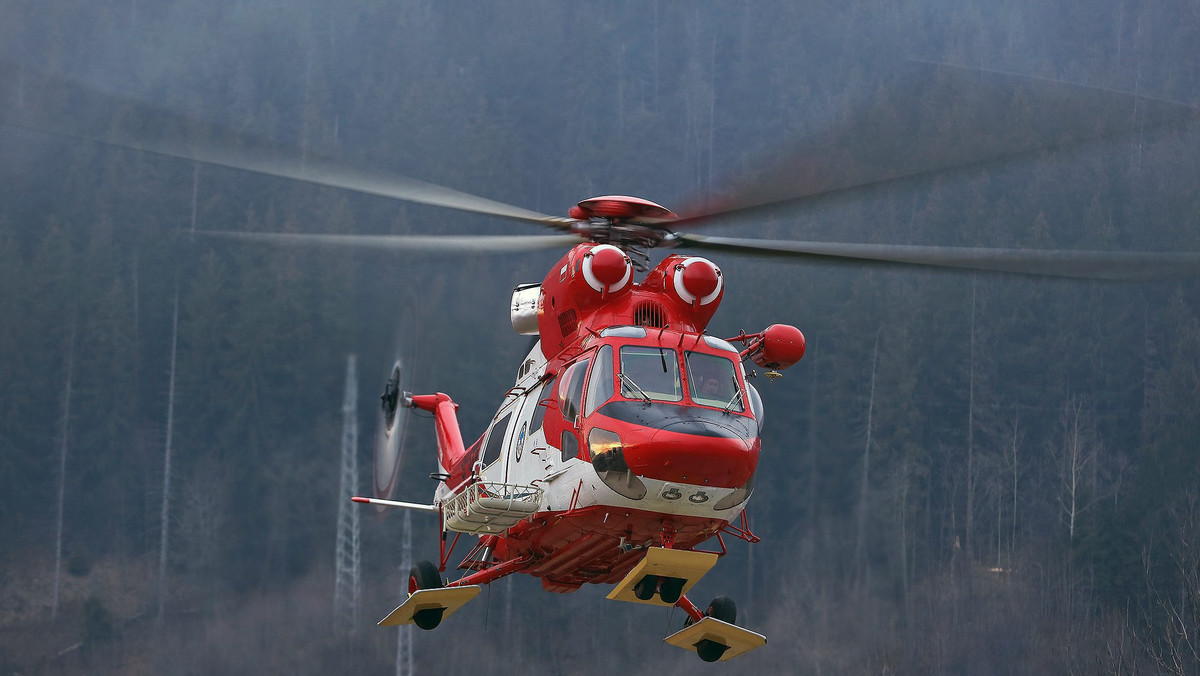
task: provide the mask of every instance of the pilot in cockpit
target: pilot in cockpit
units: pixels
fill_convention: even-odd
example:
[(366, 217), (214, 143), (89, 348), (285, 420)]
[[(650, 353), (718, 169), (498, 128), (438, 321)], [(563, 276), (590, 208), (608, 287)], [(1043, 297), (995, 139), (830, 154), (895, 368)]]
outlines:
[(691, 397), (696, 403), (708, 406), (724, 407), (733, 399), (737, 391), (737, 382), (734, 373), (733, 364), (730, 360), (701, 353), (689, 353), (688, 358), (688, 369), (691, 388)]

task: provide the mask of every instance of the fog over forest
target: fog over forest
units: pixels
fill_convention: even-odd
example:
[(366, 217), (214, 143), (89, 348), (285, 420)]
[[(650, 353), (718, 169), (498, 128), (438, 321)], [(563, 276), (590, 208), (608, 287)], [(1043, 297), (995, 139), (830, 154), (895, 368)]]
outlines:
[[(398, 174), (556, 216), (593, 195), (632, 194), (683, 212), (736, 195), (775, 200), (807, 184), (832, 191), (697, 229), (705, 235), (823, 242), (1153, 252), (1200, 252), (1200, 123), (1200, 39), (1200, 4), (1178, 0), (904, 0), (897, 2), (459, 2), (359, 0), (8, 0), (0, 5), (0, 673), (396, 673), (397, 630), (374, 625), (405, 597), (408, 569), (400, 570), (403, 515), (361, 511), (362, 598), (352, 622), (335, 622), (334, 577), (346, 357), (357, 354), (360, 492), (368, 492), (377, 401), (406, 321), (416, 323), (414, 390), (453, 396), (468, 444), (485, 430), (530, 344), (508, 322), (512, 288), (540, 280), (564, 252), (428, 254), (280, 247), (191, 236), (194, 231), (390, 234), (546, 234), (535, 226), (123, 148), (170, 138), (253, 157), (321, 158), (377, 174)], [(722, 593), (738, 600), (739, 624), (768, 636), (768, 645), (724, 666), (708, 666), (661, 640), (683, 626), (682, 612), (605, 601), (606, 586), (553, 595), (528, 575), (503, 578), (433, 632), (412, 632), (414, 673), (676, 674), (728, 668), (761, 673), (1200, 674), (1200, 296), (1195, 278), (1120, 283), (703, 253), (722, 267), (726, 296), (708, 332), (726, 338), (785, 322), (805, 331), (808, 354), (779, 381), (757, 383), (766, 408), (761, 461), (748, 514), (759, 544), (737, 541), (691, 594), (698, 604)], [(433, 421), (412, 419), (399, 499), (429, 502), (437, 468)], [(988, 149), (993, 161), (837, 191), (963, 149)], [(413, 557), (437, 560), (437, 518), (412, 513)], [(953, 65), (964, 90), (945, 89), (934, 63)]]

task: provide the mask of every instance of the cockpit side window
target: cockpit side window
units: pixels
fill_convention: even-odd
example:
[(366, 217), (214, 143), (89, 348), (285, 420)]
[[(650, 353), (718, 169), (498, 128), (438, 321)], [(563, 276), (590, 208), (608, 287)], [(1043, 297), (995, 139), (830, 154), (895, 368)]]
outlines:
[(731, 411), (743, 412), (745, 407), (736, 373), (734, 361), (725, 357), (697, 352), (686, 352), (688, 378), (688, 386), (690, 397), (695, 403), (707, 406), (726, 408)]
[(583, 360), (569, 367), (562, 377), (559, 386), (559, 408), (565, 420), (573, 423), (579, 412), (583, 392), (584, 378), (590, 360)]
[(641, 399), (649, 401), (682, 401), (682, 390), (678, 360), (675, 350), (667, 348), (648, 346), (625, 345), (620, 348), (620, 371), (618, 377), (621, 383), (621, 396), (631, 399)]
[(608, 401), (614, 395), (614, 386), (612, 362), (612, 346), (605, 345), (600, 348), (595, 356), (585, 398), (584, 415), (588, 415), (602, 404)]

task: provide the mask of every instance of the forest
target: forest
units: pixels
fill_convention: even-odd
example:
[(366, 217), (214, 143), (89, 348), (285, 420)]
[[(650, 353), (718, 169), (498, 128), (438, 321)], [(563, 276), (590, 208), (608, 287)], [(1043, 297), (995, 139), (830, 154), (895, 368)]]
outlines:
[[(414, 388), (453, 395), (468, 443), (486, 428), (530, 344), (508, 324), (511, 289), (541, 279), (563, 252), (425, 255), (269, 246), (203, 237), (203, 231), (389, 234), (543, 234), (536, 227), (92, 142), (115, 129), (237, 148), (248, 156), (278, 150), (425, 181), (554, 215), (593, 195), (632, 194), (682, 212), (736, 190), (767, 194), (874, 172), (971, 144), (996, 148), (991, 161), (780, 205), (699, 232), (777, 240), (1152, 252), (1200, 252), (1200, 128), (1194, 123), (1156, 124), (1154, 106), (1200, 111), (1200, 7), (1194, 2), (976, 0), (647, 2), (300, 0), (8, 0), (0, 5), (0, 672), (19, 674), (379, 673), (676, 674), (734, 668), (765, 673), (1200, 674), (1200, 290), (1195, 279), (1115, 282), (710, 255), (725, 273), (725, 299), (708, 332), (727, 338), (777, 322), (798, 325), (808, 339), (807, 356), (777, 382), (759, 384), (766, 408), (762, 458), (747, 514), (760, 543), (735, 542), (695, 595), (736, 597), (740, 624), (768, 636), (767, 646), (729, 664), (706, 665), (661, 641), (683, 625), (682, 613), (610, 602), (599, 587), (552, 595), (526, 575), (502, 579), (435, 631), (411, 633), (412, 669), (397, 663), (397, 630), (374, 625), (405, 597), (402, 515), (361, 512), (361, 598), (349, 623), (334, 612), (335, 560), (347, 357), (356, 354), (359, 491), (368, 492), (378, 399), (404, 326), (416, 326)], [(436, 463), (433, 422), (416, 417), (409, 430), (400, 499), (428, 502)], [(1026, 85), (988, 87), (984, 102), (944, 96), (902, 74), (934, 63), (966, 66), (985, 85), (1019, 73)], [(437, 519), (411, 515), (412, 556), (437, 559)], [(1038, 96), (1078, 85), (1112, 96), (1083, 111)], [(167, 127), (139, 115), (162, 110)]]

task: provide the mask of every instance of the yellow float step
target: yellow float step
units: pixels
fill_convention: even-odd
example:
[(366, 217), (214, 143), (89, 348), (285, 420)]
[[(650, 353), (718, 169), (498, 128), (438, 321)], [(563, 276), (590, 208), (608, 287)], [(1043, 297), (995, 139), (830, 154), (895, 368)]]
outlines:
[(443, 609), (442, 620), (452, 614), (478, 595), (483, 587), (476, 585), (419, 590), (410, 595), (407, 600), (379, 622), (379, 626), (394, 626), (414, 623), (414, 614), (423, 610)]
[(653, 575), (685, 579), (682, 591), (684, 594), (715, 565), (718, 558), (717, 553), (669, 549), (653, 547), (648, 549), (646, 555), (607, 596), (607, 599), (670, 607), (675, 604), (664, 602), (657, 594), (646, 600), (639, 599), (634, 593), (633, 587), (646, 576)]
[(667, 643), (696, 653), (696, 644), (705, 639), (726, 646), (727, 650), (720, 656), (719, 661), (729, 660), (765, 645), (766, 637), (757, 633), (711, 617), (705, 617), (698, 622), (664, 639)]

